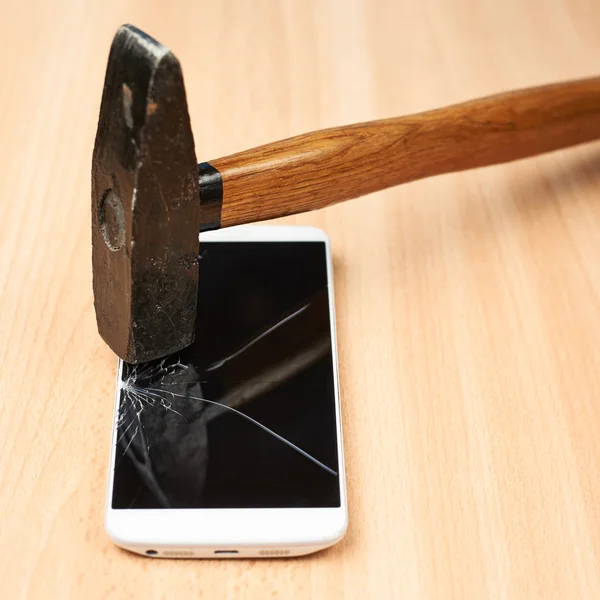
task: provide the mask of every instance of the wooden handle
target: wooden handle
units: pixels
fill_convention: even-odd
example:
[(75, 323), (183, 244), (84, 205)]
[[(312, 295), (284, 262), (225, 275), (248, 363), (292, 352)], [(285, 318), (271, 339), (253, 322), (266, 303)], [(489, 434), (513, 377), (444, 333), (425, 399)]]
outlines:
[(382, 189), (426, 177), (506, 162), (586, 142), (600, 138), (600, 77), (510, 92), (419, 114), (317, 131), (218, 159), (209, 163), (220, 173), (222, 180), (221, 227), (278, 217), (321, 208)]

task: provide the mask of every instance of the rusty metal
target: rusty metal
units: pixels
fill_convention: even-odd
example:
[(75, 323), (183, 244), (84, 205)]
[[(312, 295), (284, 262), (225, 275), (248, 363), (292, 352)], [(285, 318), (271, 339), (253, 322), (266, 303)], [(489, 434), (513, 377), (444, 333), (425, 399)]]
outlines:
[(124, 26), (117, 32), (110, 51), (93, 156), (92, 175), (92, 217), (93, 285), (98, 329), (105, 342), (126, 362), (136, 363), (164, 356), (193, 342), (198, 279), (198, 237), (199, 207), (198, 170), (181, 69), (178, 61), (167, 48), (132, 26)]

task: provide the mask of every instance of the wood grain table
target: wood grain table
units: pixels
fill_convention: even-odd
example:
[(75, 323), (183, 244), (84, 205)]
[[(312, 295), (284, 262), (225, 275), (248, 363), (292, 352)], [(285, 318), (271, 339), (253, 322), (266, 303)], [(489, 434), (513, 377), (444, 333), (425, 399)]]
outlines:
[(302, 559), (245, 561), (146, 560), (115, 548), (104, 533), (103, 518), (116, 360), (96, 333), (91, 284), (90, 213), (90, 161), (108, 49), (115, 30), (123, 22), (133, 22), (170, 46), (182, 61), (199, 161), (314, 129), (414, 112), (507, 89), (600, 74), (600, 5), (593, 0), (443, 0), (183, 1), (170, 3), (136, 0), (21, 2), (2, 1), (0, 30), (0, 596), (4, 599), (204, 598), (209, 600), (284, 598), (600, 598), (600, 146), (595, 144), (513, 164), (427, 180), (281, 222), (317, 225), (330, 233), (334, 254), (350, 521), (348, 536), (331, 550)]

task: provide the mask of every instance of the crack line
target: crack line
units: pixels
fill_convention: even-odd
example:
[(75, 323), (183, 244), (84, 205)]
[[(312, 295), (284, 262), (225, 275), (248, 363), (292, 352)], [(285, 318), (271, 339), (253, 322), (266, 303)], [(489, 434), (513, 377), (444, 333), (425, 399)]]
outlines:
[[(171, 391), (164, 390), (157, 388), (143, 388), (129, 384), (128, 388), (139, 392), (143, 391), (152, 392), (156, 394), (169, 394), (174, 397), (185, 399), (190, 399), (204, 402), (222, 407), (242, 417), (252, 423), (301, 454), (320, 467), (336, 477), (338, 473), (308, 453), (285, 438), (253, 418), (246, 414), (236, 409), (221, 403), (196, 396), (179, 394)], [(181, 414), (171, 408), (171, 411)]]

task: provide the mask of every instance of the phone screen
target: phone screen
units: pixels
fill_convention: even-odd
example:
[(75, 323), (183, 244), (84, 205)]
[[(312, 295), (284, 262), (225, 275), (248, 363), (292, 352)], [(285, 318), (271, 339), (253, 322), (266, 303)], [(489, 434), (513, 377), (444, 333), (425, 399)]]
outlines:
[(118, 406), (112, 502), (113, 509), (339, 507), (340, 503), (335, 396), (325, 242), (264, 242), (201, 242), (198, 306), (195, 341), (191, 346), (167, 358), (138, 365), (123, 363)]

